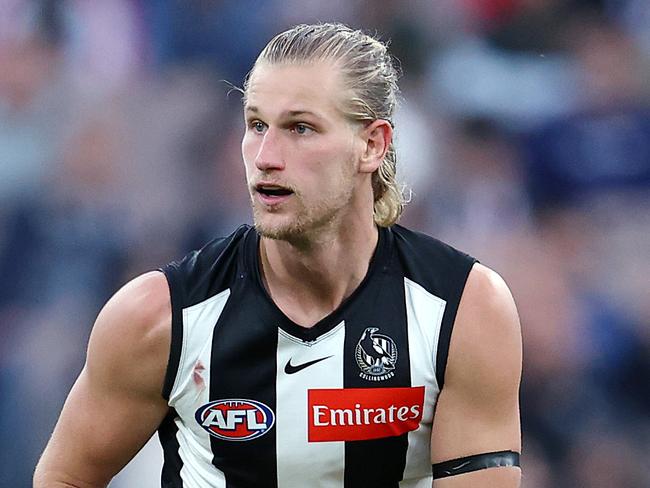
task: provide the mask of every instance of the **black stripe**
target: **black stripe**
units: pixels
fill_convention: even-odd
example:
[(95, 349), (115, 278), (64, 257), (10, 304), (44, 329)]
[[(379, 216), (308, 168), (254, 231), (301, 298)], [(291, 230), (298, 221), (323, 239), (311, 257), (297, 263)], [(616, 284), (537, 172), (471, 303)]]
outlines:
[(469, 456), (439, 463), (432, 465), (433, 478), (438, 479), (448, 477), (479, 470), (498, 467), (520, 467), (520, 457), (519, 453), (511, 451), (499, 451)]
[(163, 398), (168, 400), (175, 381), (178, 370), (180, 360), (182, 345), (183, 333), (182, 310), (184, 306), (183, 293), (180, 281), (177, 278), (177, 269), (172, 263), (159, 270), (164, 273), (167, 280), (170, 292), (171, 306), (172, 313), (171, 322), (171, 344), (162, 393)]
[[(403, 279), (401, 273), (394, 273), (389, 264), (390, 253), (387, 253), (386, 260), (381, 266), (381, 272), (375, 275), (372, 285), (365, 290), (354, 308), (355, 314), (346, 317), (346, 333), (344, 349), (344, 388), (378, 388), (411, 387), (411, 382)], [(355, 488), (369, 486), (377, 488), (397, 488), (402, 479), (406, 463), (406, 454), (408, 446), (408, 433), (399, 436), (363, 441), (347, 441), (345, 447), (345, 473), (344, 480), (346, 488)], [(361, 376), (362, 371), (356, 359), (356, 349), (363, 334), (369, 326), (379, 329), (373, 334), (380, 334), (390, 337), (397, 347), (398, 355), (392, 377), (376, 381), (371, 381)]]
[(443, 387), (451, 338), (454, 324), (463, 290), (471, 269), (476, 262), (472, 257), (462, 262), (458, 262), (458, 267), (457, 271), (447, 277), (450, 292), (446, 298), (446, 303), (439, 336), (436, 363), (436, 377), (440, 390)]
[(176, 435), (178, 431), (177, 426), (173, 420), (178, 416), (175, 410), (171, 409), (167, 416), (165, 417), (158, 430), (159, 439), (163, 449), (164, 457), (164, 462), (161, 475), (161, 488), (183, 488), (183, 483), (179, 473), (183, 466), (183, 462), (179, 454), (179, 444)]
[[(277, 328), (274, 324), (260, 320), (258, 307), (259, 299), (244, 278), (239, 278), (231, 290), (231, 295), (214, 330), (210, 372), (210, 401), (229, 399), (253, 400), (264, 404), (276, 413), (276, 380)], [(262, 436), (248, 441), (232, 441), (211, 437), (213, 464), (224, 473), (228, 488), (246, 488), (250, 487), (277, 488), (276, 431), (274, 426)]]

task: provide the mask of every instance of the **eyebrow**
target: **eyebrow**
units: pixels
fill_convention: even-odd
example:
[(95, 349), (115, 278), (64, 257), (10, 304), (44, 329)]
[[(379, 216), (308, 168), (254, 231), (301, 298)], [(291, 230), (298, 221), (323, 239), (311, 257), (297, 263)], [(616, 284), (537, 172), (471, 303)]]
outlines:
[[(316, 113), (308, 110), (300, 110), (290, 110), (282, 112), (281, 116), (297, 117), (298, 116), (309, 115), (322, 120), (322, 117)], [(255, 106), (246, 106), (245, 109), (246, 112), (259, 113), (259, 109)]]

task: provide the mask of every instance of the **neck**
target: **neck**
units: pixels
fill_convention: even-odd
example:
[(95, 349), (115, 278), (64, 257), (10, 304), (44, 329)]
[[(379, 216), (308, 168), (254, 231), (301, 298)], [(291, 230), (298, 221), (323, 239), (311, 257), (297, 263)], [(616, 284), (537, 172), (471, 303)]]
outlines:
[(263, 279), (269, 293), (277, 305), (287, 316), (300, 325), (311, 326), (338, 308), (345, 299), (358, 287), (368, 271), (369, 264), (378, 241), (378, 231), (373, 221), (364, 224), (348, 226), (324, 232), (313, 238), (305, 238), (297, 242), (274, 240), (263, 237), (260, 242), (260, 256)]

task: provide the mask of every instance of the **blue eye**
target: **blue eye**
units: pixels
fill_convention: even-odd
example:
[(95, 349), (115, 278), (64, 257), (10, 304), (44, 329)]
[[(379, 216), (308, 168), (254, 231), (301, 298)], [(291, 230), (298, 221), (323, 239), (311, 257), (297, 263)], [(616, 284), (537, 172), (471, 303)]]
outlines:
[(302, 135), (304, 135), (314, 130), (306, 125), (302, 124), (299, 123), (294, 126), (294, 130), (297, 134)]
[(248, 128), (256, 133), (261, 134), (263, 134), (266, 128), (266, 124), (258, 120), (253, 120), (247, 123)]

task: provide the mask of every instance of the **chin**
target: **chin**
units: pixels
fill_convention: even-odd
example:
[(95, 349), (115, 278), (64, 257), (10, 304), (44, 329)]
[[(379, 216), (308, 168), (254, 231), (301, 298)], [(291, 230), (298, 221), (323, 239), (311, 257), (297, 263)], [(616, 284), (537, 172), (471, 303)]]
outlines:
[(257, 231), (263, 237), (276, 240), (283, 240), (288, 241), (293, 240), (303, 234), (304, 228), (299, 221), (293, 220), (275, 215), (254, 215), (254, 224)]
[(291, 242), (295, 242), (304, 238), (304, 231), (299, 228), (291, 226), (267, 226), (256, 223), (255, 227), (258, 233), (263, 237), (275, 240)]
[(253, 207), (253, 215), (255, 228), (261, 236), (271, 239), (292, 242), (296, 244), (312, 239), (320, 233), (330, 228), (337, 219), (337, 216), (342, 210), (334, 205), (327, 206), (321, 205), (308, 210), (303, 208), (295, 212), (269, 212), (256, 206)]

